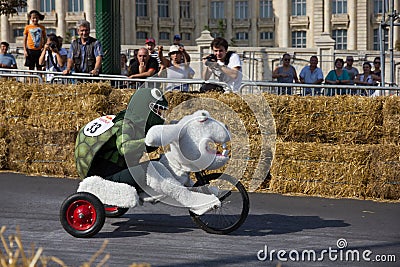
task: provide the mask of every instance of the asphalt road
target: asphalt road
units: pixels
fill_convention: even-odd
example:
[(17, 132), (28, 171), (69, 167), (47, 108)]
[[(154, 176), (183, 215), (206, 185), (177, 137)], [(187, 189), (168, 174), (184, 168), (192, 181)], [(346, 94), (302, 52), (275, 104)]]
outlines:
[[(56, 256), (69, 266), (80, 266), (99, 250), (104, 241), (108, 239), (108, 244), (103, 254), (95, 260), (93, 267), (107, 254), (111, 254), (105, 265), (123, 267), (135, 263), (148, 263), (155, 266), (276, 266), (279, 262), (284, 266), (400, 266), (400, 204), (346, 199), (330, 199), (311, 197), (296, 197), (273, 194), (250, 194), (251, 207), (249, 216), (243, 226), (229, 235), (212, 235), (201, 230), (192, 222), (186, 210), (161, 204), (154, 205), (149, 204), (129, 210), (122, 218), (107, 218), (103, 228), (94, 238), (82, 239), (74, 238), (64, 231), (59, 221), (59, 208), (64, 199), (76, 190), (78, 181), (64, 178), (34, 177), (11, 173), (0, 173), (0, 226), (7, 226), (4, 236), (14, 234), (18, 225), (24, 246), (28, 252), (31, 244), (44, 249), (44, 256)], [(345, 247), (338, 251), (338, 246)], [(59, 266), (53, 263), (48, 266)], [(0, 249), (4, 251), (0, 242)]]

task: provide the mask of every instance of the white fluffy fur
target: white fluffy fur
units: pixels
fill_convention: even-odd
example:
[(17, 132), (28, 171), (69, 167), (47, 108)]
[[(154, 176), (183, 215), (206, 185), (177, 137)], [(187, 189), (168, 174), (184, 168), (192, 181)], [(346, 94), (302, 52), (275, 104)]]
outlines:
[(103, 204), (111, 205), (121, 207), (128, 208), (137, 206), (138, 200), (138, 196), (137, 192), (135, 188), (127, 184), (114, 182), (106, 180), (98, 176), (92, 176), (84, 179), (79, 185), (77, 192), (88, 192), (93, 194), (98, 197)]
[(194, 172), (206, 169), (215, 169), (221, 167), (227, 162), (228, 158), (223, 156), (214, 154), (207, 151), (207, 142), (214, 142), (223, 143), (230, 140), (229, 132), (223, 124), (213, 119), (208, 112), (204, 110), (200, 110), (190, 115), (186, 116), (176, 124), (170, 125), (159, 125), (151, 127), (146, 136), (146, 144), (150, 146), (161, 146), (170, 145), (170, 151), (161, 157), (160, 161), (150, 163), (147, 170), (147, 185), (158, 192), (169, 196), (199, 215), (216, 206), (220, 206), (220, 201), (215, 195), (196, 192), (189, 190), (186, 186), (193, 186), (192, 182), (189, 178), (189, 172)]

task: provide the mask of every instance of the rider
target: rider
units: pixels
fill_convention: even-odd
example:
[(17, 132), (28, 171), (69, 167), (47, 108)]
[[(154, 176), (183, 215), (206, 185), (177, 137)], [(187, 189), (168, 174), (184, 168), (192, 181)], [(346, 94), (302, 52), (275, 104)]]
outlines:
[(145, 136), (149, 128), (155, 125), (160, 125), (164, 123), (164, 119), (162, 115), (163, 111), (168, 108), (168, 103), (162, 94), (158, 89), (140, 88), (135, 92), (130, 101), (127, 109), (119, 113), (115, 116), (104, 116), (93, 121), (84, 126), (79, 132), (76, 142), (75, 151), (75, 157), (78, 174), (82, 179), (89, 176), (97, 175), (107, 180), (124, 183), (137, 187), (139, 181), (140, 184), (145, 181), (147, 164), (139, 164), (139, 161), (145, 151), (149, 152), (157, 148), (145, 147)]

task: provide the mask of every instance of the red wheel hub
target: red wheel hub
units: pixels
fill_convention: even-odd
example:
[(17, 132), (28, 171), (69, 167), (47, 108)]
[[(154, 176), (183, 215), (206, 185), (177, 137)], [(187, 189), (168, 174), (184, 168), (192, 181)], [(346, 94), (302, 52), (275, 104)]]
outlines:
[(67, 220), (70, 226), (77, 230), (82, 231), (89, 229), (93, 226), (96, 220), (96, 211), (93, 205), (89, 202), (85, 200), (79, 200), (75, 201), (68, 207), (66, 215), (67, 216)]

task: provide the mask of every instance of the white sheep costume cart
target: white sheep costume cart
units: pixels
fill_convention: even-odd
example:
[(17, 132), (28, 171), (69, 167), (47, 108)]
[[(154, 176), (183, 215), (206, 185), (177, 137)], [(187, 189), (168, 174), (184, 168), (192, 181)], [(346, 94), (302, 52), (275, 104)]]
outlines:
[[(138, 205), (143, 205), (147, 202), (154, 204), (158, 202), (173, 203), (189, 209), (189, 214), (197, 225), (208, 233), (225, 234), (232, 232), (241, 226), (247, 217), (249, 210), (249, 198), (245, 188), (238, 180), (229, 175), (218, 173), (205, 174), (207, 170), (215, 170), (224, 166), (229, 159), (226, 143), (230, 141), (230, 133), (224, 124), (212, 118), (206, 110), (199, 110), (190, 115), (185, 116), (178, 123), (163, 125), (157, 125), (150, 128), (145, 139), (146, 145), (155, 147), (169, 145), (169, 150), (156, 161), (151, 161), (148, 165), (145, 184), (140, 185), (140, 189), (123, 183), (118, 183), (106, 180), (98, 176), (87, 177), (80, 184), (77, 192), (71, 195), (64, 201), (60, 210), (60, 220), (65, 230), (70, 234), (76, 237), (90, 237), (98, 233), (102, 228), (105, 222), (105, 217), (120, 217), (130, 209)], [(116, 208), (116, 213), (107, 213), (105, 209), (108, 205)]]

